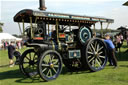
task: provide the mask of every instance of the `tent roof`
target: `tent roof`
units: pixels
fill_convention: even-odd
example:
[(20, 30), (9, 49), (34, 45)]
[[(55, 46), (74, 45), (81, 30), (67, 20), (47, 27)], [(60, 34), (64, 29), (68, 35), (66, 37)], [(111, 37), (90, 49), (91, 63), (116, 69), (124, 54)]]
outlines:
[(0, 41), (3, 40), (23, 40), (21, 38), (17, 38), (8, 33), (0, 33)]

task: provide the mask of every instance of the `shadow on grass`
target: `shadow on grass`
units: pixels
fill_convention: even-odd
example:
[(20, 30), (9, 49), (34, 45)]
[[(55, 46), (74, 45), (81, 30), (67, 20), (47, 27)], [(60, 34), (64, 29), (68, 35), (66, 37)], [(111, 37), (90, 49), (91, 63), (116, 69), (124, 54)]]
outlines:
[(128, 65), (120, 65), (120, 67), (128, 67)]
[(0, 68), (9, 67), (8, 63), (7, 65), (0, 65)]
[(45, 81), (44, 81), (39, 78), (21, 78), (17, 80), (14, 82), (21, 83), (45, 83)]
[(11, 79), (16, 78), (20, 78), (24, 76), (20, 74), (19, 69), (15, 70), (13, 70), (2, 72), (0, 72), (0, 80)]
[(117, 54), (116, 54), (118, 62), (119, 61), (128, 61), (128, 54), (127, 49), (125, 52), (121, 52)]
[[(42, 80), (39, 76), (35, 78), (30, 78), (26, 77), (21, 73), (19, 69), (14, 69), (16, 70), (12, 70), (1, 72), (0, 73), (0, 80), (4, 80), (8, 79), (12, 80), (10, 79), (16, 79), (15, 82), (20, 83), (39, 83), (46, 82)], [(88, 73), (90, 72), (80, 71), (70, 71), (65, 67), (63, 67), (63, 69), (60, 75), (70, 75), (77, 74)], [(2, 66), (1, 67), (1, 68), (6, 67), (9, 65), (4, 65)]]
[(69, 75), (78, 74), (89, 73), (93, 73), (88, 70), (70, 70), (64, 66), (62, 71), (61, 74), (62, 75)]
[[(17, 70), (13, 70), (2, 72), (0, 72), (0, 80), (13, 79), (18, 79), (14, 82), (21, 83), (36, 83), (39, 82), (37, 83), (41, 82), (39, 79), (33, 78), (34, 79), (26, 77), (23, 75), (22, 74), (19, 69), (15, 69)], [(3, 65), (2, 67), (4, 67)]]
[[(37, 78), (21, 78), (17, 80), (16, 81), (16, 82), (21, 83), (47, 83), (39, 77)], [(63, 67), (63, 69), (60, 75), (65, 75), (63, 76), (70, 75), (77, 74), (90, 73), (90, 71), (71, 71), (65, 67)]]

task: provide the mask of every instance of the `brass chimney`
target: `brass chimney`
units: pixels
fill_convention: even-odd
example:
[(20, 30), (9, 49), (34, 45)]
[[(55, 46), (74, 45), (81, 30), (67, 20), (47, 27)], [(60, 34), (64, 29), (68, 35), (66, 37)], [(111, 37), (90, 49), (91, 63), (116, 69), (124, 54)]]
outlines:
[(45, 0), (39, 0), (39, 5), (40, 5), (39, 9), (45, 11), (46, 11), (47, 8), (45, 6)]

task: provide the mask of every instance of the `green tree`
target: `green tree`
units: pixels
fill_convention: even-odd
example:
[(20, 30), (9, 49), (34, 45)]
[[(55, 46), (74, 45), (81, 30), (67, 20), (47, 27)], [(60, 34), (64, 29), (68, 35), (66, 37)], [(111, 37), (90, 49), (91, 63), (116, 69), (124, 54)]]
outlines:
[(0, 32), (3, 32), (3, 30), (1, 26), (0, 28)]
[(5, 24), (1, 23), (0, 24), (0, 32), (3, 32), (2, 26)]

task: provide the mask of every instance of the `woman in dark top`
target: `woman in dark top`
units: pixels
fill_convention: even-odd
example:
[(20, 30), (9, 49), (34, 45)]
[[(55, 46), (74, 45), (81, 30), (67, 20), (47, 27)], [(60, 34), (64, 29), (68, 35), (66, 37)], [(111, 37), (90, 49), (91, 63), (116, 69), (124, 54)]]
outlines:
[(12, 41), (8, 47), (8, 56), (10, 60), (9, 63), (11, 68), (12, 67), (13, 67), (14, 64), (13, 59), (13, 54), (15, 50), (15, 46), (14, 48), (13, 43)]

